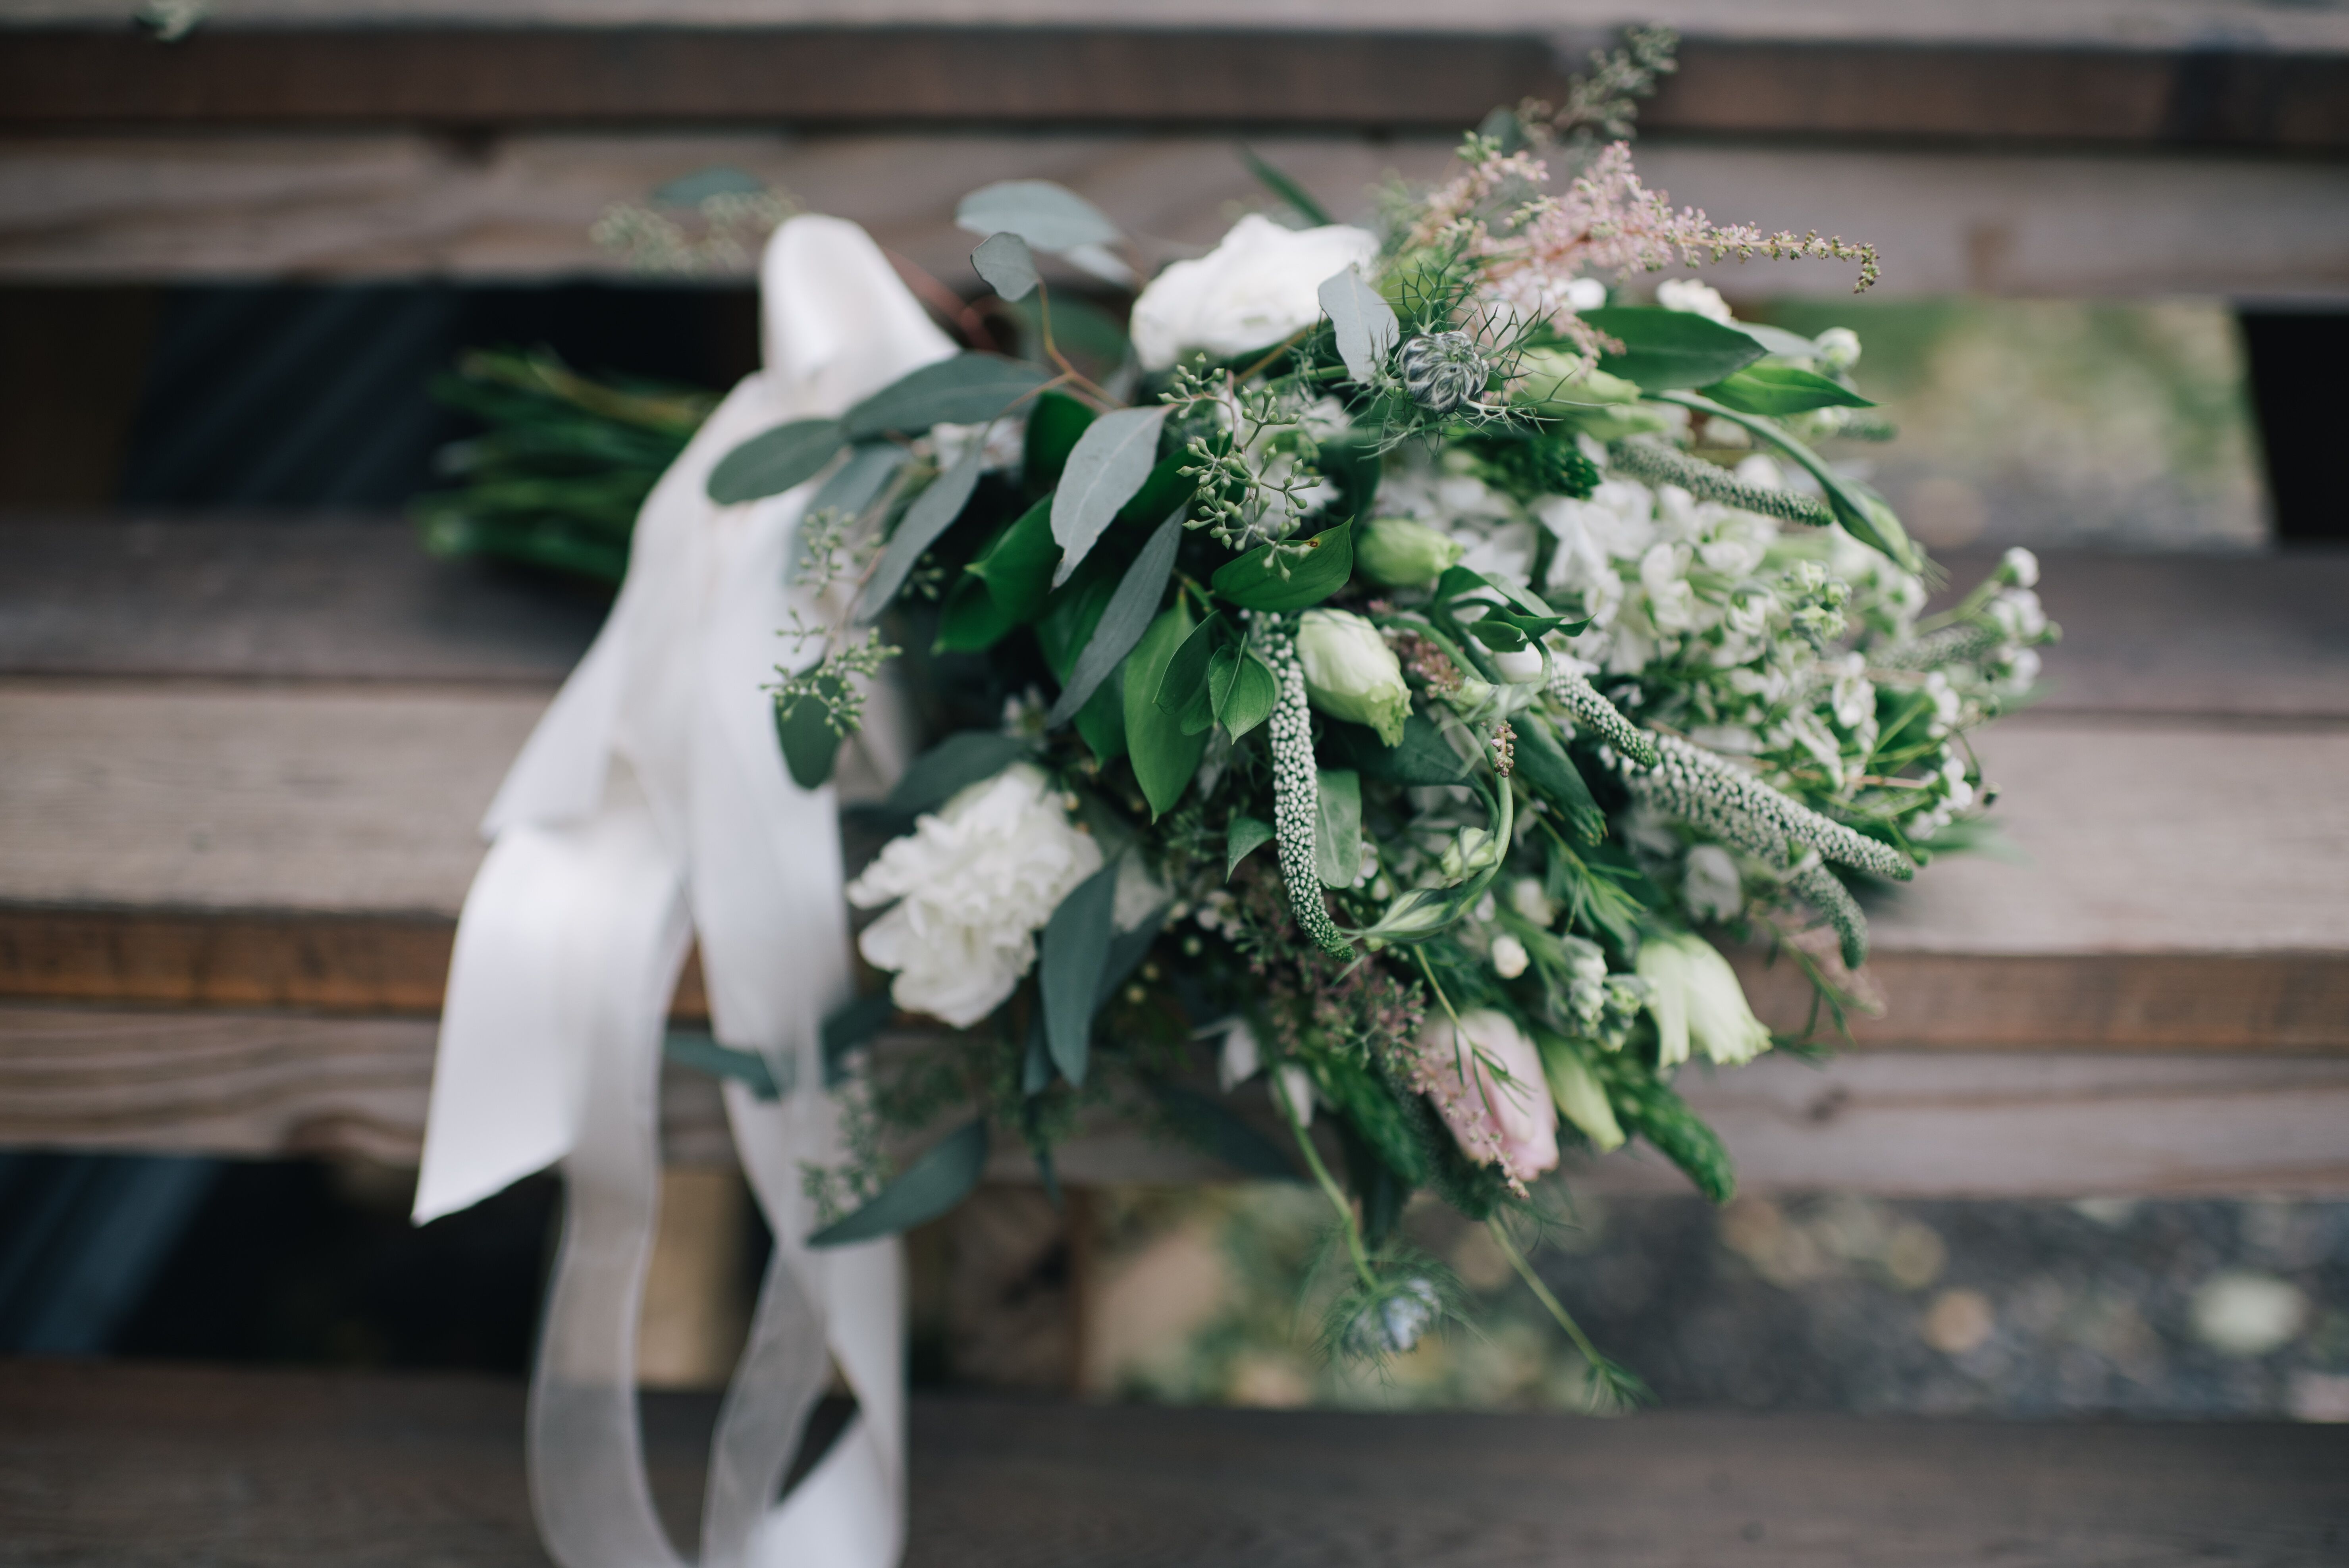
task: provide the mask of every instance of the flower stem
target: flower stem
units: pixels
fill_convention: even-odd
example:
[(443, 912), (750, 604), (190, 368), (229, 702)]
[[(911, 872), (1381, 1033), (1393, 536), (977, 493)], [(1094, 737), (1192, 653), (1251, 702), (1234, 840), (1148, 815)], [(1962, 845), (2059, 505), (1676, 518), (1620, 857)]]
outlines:
[(1516, 1273), (1567, 1334), (1578, 1349), (1594, 1367), (1604, 1364), (1604, 1357), (1534, 1270), (1508, 1233), (1499, 1215), (1487, 1220), (1485, 1227)]
[(1353, 1205), (1332, 1176), (1313, 1142), (1278, 1072), (1272, 1076), (1272, 1089), (1312, 1174), (1338, 1214), (1351, 1261), (1365, 1285), (1375, 1289), (1379, 1282), (1371, 1267)]

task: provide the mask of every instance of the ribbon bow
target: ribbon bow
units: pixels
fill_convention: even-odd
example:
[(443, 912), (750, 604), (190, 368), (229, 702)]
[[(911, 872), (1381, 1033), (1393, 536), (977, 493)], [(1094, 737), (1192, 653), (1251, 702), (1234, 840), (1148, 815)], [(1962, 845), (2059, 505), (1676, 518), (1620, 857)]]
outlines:
[[(714, 463), (744, 438), (784, 419), (832, 416), (906, 373), (954, 352), (864, 231), (844, 221), (808, 215), (778, 229), (761, 262), (764, 365), (725, 399), (648, 496), (635, 530), (627, 575), (608, 620), (519, 755), (483, 822), (491, 845), (459, 920), (414, 1215), (419, 1223), (474, 1202), (557, 1161), (568, 1190), (564, 1234), (531, 1390), (527, 1442), (533, 1501), (547, 1549), (564, 1568), (684, 1568), (653, 1512), (636, 1420), (634, 1345), (658, 1200), (657, 1084), (667, 1010), (688, 946), (698, 937), (717, 1039), (766, 1057), (785, 1096), (765, 1104), (730, 1081), (726, 1109), (740, 1160), (776, 1239), (746, 1348), (724, 1402), (713, 1447), (699, 1562), (706, 1568), (892, 1568), (904, 1538), (903, 1275), (895, 1239), (814, 1253), (804, 1244), (814, 1219), (799, 1191), (798, 1163), (838, 1158), (836, 1108), (821, 1091), (820, 1021), (850, 988), (834, 794), (798, 789), (781, 766), (767, 690), (797, 595), (788, 585), (811, 484), (765, 501), (719, 508), (704, 492)], [(814, 1470), (774, 1505), (802, 1424), (834, 1361), (858, 1399), (858, 1416)]]

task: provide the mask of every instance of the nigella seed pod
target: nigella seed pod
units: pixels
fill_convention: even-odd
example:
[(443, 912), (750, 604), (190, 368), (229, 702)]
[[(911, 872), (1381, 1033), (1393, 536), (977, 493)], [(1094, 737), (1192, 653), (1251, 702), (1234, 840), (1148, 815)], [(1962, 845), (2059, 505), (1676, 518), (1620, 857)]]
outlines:
[(1431, 1281), (1414, 1277), (1393, 1286), (1361, 1309), (1349, 1330), (1356, 1353), (1373, 1356), (1406, 1354), (1413, 1350), (1436, 1321), (1441, 1301)]
[(1467, 334), (1455, 330), (1420, 335), (1406, 342), (1400, 354), (1399, 366), (1405, 390), (1413, 401), (1437, 414), (1450, 413), (1475, 400), (1486, 387), (1492, 374), (1490, 363)]

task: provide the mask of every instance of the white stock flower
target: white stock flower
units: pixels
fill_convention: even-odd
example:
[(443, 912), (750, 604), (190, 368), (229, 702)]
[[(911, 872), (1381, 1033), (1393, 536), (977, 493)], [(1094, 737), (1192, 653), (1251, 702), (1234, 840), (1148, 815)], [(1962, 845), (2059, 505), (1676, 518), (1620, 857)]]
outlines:
[(1257, 213), (1243, 218), (1206, 257), (1172, 263), (1141, 293), (1132, 311), (1130, 335), (1144, 369), (1164, 371), (1192, 349), (1227, 358), (1273, 345), (1319, 318), (1319, 286), (1350, 265), (1365, 266), (1377, 256), (1378, 240), (1367, 231), (1340, 224), (1290, 231)]
[(877, 967), (896, 972), (890, 994), (896, 1005), (964, 1028), (981, 1020), (1010, 995), (1036, 957), (1036, 935), (1068, 892), (1103, 864), (1099, 845), (1071, 823), (1058, 794), (1041, 769), (1022, 762), (957, 793), (938, 812), (920, 817), (913, 832), (891, 842), (846, 892), (850, 903), (863, 909), (899, 901), (860, 935), (859, 950)]

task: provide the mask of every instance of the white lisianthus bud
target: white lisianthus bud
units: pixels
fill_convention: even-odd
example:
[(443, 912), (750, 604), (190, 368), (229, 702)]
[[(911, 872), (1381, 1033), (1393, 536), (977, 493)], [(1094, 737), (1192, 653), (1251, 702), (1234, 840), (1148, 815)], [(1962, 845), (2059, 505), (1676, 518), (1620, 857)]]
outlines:
[(1257, 213), (1243, 217), (1207, 256), (1168, 265), (1142, 293), (1132, 308), (1131, 338), (1144, 370), (1165, 370), (1192, 349), (1227, 358), (1267, 347), (1317, 322), (1322, 313), (1318, 292), (1321, 283), (1350, 266), (1367, 267), (1378, 253), (1378, 240), (1367, 231), (1340, 224), (1293, 232)]
[(2040, 566), (2034, 553), (2026, 548), (2016, 546), (2005, 550), (1997, 575), (2000, 582), (2020, 588), (2028, 589), (2035, 587), (2040, 576)]
[(1334, 717), (1371, 727), (1390, 748), (1400, 742), (1412, 701), (1397, 656), (1371, 622), (1349, 612), (1316, 608), (1302, 614), (1295, 645), (1311, 704)]
[(1488, 655), (1495, 673), (1506, 684), (1522, 686), (1544, 679), (1546, 665), (1539, 647), (1529, 645), (1524, 647), (1506, 652), (1489, 652)]
[(1376, 518), (1357, 532), (1354, 544), (1356, 569), (1373, 582), (1391, 587), (1412, 587), (1431, 582), (1459, 561), (1466, 547), (1428, 525), (1401, 517)]
[(1486, 829), (1473, 827), (1459, 829), (1453, 841), (1444, 851), (1439, 861), (1440, 869), (1448, 884), (1457, 884), (1475, 873), (1497, 863), (1504, 848)]
[(1529, 954), (1521, 942), (1514, 934), (1503, 934), (1495, 937), (1491, 944), (1490, 960), (1495, 972), (1503, 979), (1516, 979), (1525, 973), (1529, 964)]
[(1313, 1118), (1315, 1099), (1311, 1078), (1304, 1068), (1292, 1062), (1282, 1065), (1275, 1069), (1276, 1091), (1280, 1097), (1287, 1110), (1299, 1126), (1309, 1126)]
[(1579, 1052), (1561, 1037), (1544, 1034), (1537, 1037), (1544, 1074), (1553, 1099), (1565, 1119), (1589, 1139), (1599, 1151), (1607, 1153), (1627, 1141), (1601, 1082)]
[(1261, 1060), (1258, 1044), (1251, 1027), (1244, 1019), (1235, 1019), (1223, 1033), (1217, 1073), (1220, 1088), (1226, 1092), (1255, 1076), (1260, 1070)]
[(1600, 279), (1587, 276), (1572, 279), (1566, 287), (1565, 301), (1567, 307), (1577, 314), (1604, 306), (1608, 293), (1606, 285)]
[(1734, 973), (1717, 949), (1693, 934), (1670, 933), (1652, 936), (1642, 942), (1636, 965), (1637, 974), (1650, 985), (1649, 1006), (1659, 1034), (1659, 1064), (1668, 1066), (1688, 1060), (1692, 1049), (1719, 1064), (1744, 1063), (1771, 1047), (1770, 1031), (1753, 1015)]
[(1832, 370), (1847, 370), (1857, 363), (1861, 356), (1861, 343), (1856, 333), (1848, 327), (1833, 327), (1822, 332), (1813, 340), (1819, 360)]
[(1546, 929), (1555, 923), (1557, 912), (1556, 903), (1547, 897), (1540, 879), (1528, 876), (1518, 879), (1511, 885), (1508, 895), (1510, 907), (1517, 913), (1536, 924)]

